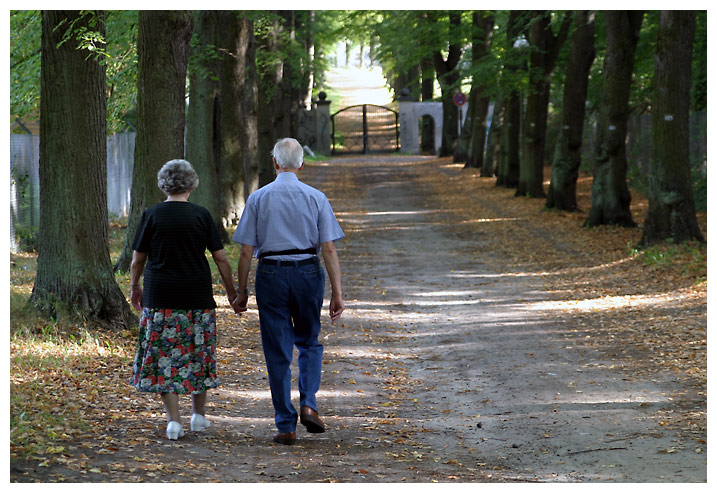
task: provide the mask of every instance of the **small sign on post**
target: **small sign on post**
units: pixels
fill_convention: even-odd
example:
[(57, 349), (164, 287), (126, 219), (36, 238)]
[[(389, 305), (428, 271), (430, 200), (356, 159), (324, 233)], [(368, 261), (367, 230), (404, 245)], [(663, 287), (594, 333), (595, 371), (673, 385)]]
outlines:
[(454, 95), (453, 100), (458, 109), (458, 136), (460, 137), (461, 133), (462, 113), (462, 107), (466, 102), (467, 99), (464, 93), (459, 92)]

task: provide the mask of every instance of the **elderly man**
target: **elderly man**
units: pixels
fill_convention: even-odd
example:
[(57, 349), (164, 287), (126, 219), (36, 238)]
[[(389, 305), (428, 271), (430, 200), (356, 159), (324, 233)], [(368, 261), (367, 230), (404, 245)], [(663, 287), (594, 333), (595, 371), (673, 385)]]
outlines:
[[(345, 237), (323, 192), (298, 181), (298, 172), (304, 165), (302, 146), (294, 139), (287, 138), (277, 141), (272, 153), (276, 179), (250, 195), (232, 240), (242, 245), (238, 268), (238, 297), (231, 303), (236, 311), (245, 311), (248, 297), (247, 282), (253, 254), (259, 259), (256, 275), (255, 290), (260, 320), (260, 328), (278, 432), (273, 437), (273, 442), (292, 446), (296, 441), (297, 416), (310, 433), (321, 433), (326, 430), (317, 410), (316, 394), (320, 386), (323, 346), (318, 340), (325, 279), (317, 254), (322, 254), (332, 289), (329, 311), (332, 322), (338, 320), (344, 309), (339, 261), (334, 241)], [(294, 344), (298, 349), (300, 415), (291, 402), (291, 365)]]

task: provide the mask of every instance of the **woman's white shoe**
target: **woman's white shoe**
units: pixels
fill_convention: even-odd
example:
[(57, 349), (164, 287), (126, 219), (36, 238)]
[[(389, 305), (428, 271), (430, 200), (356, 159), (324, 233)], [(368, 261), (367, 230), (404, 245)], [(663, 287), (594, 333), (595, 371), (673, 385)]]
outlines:
[(184, 432), (180, 423), (175, 421), (170, 421), (167, 426), (167, 430), (166, 431), (168, 439), (172, 440), (176, 440), (179, 438), (184, 436)]
[(190, 422), (190, 426), (192, 431), (202, 431), (210, 426), (210, 422), (205, 416), (198, 414), (193, 414)]

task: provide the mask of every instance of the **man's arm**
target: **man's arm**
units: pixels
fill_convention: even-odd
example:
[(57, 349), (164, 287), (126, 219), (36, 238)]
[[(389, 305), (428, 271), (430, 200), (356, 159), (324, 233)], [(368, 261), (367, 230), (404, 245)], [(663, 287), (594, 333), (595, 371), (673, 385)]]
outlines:
[(242, 244), (237, 272), (237, 296), (232, 305), (237, 313), (242, 312), (247, 310), (248, 294), (247, 288), (249, 271), (250, 271), (252, 259), (254, 251), (254, 246)]
[(342, 298), (342, 290), (340, 266), (337, 251), (333, 241), (323, 242), (321, 246), (324, 262), (329, 278), (332, 290), (329, 311), (332, 323), (336, 322), (340, 317), (345, 308)]

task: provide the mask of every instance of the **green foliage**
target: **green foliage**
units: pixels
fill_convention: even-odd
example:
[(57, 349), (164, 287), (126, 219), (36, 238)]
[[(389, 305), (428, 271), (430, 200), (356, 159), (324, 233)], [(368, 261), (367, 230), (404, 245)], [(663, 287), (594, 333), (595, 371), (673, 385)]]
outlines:
[(633, 112), (642, 113), (649, 111), (654, 91), (654, 58), (656, 43), (659, 11), (647, 11), (644, 16), (635, 53), (634, 77), (631, 87), (630, 106), (633, 108)]
[[(57, 49), (69, 41), (73, 40), (77, 42), (76, 50), (88, 51), (87, 57), (94, 57), (98, 60), (102, 60), (107, 56), (105, 35), (94, 28), (101, 28), (100, 24), (104, 22), (103, 15), (101, 19), (94, 11), (80, 11), (77, 18), (70, 20), (66, 18), (62, 19), (58, 25), (54, 27), (54, 31), (65, 27), (65, 32), (61, 41), (57, 46)], [(86, 22), (88, 27), (77, 24), (81, 22)]]
[(692, 111), (699, 111), (706, 110), (707, 106), (707, 11), (697, 11), (697, 18), (693, 57), (692, 80), (692, 90), (691, 94), (692, 100)]
[(27, 10), (29, 11), (10, 11), (10, 107), (11, 117), (25, 120), (38, 116), (40, 101), (41, 40), (41, 16), (39, 11)]
[(107, 106), (108, 132), (119, 132), (131, 128), (136, 128), (135, 120), (137, 92), (137, 61), (138, 11), (108, 11), (106, 26), (107, 36), (106, 81), (108, 92)]
[[(76, 23), (63, 23), (57, 27), (65, 30), (63, 43), (73, 38), (79, 42), (79, 49), (88, 50), (88, 56), (98, 56), (106, 66), (108, 131), (115, 132), (126, 129), (129, 123), (126, 119), (126, 115), (131, 112), (136, 100), (136, 69), (137, 11), (108, 11), (105, 17), (106, 36), (101, 36), (99, 31), (91, 29), (101, 20), (93, 11), (82, 11), (82, 18), (89, 18), (90, 29), (83, 27), (76, 27)], [(10, 105), (11, 117), (23, 120), (38, 119), (40, 99), (41, 37), (42, 28), (40, 11), (28, 10), (26, 11), (11, 11), (10, 16), (11, 27), (10, 50)]]

